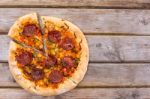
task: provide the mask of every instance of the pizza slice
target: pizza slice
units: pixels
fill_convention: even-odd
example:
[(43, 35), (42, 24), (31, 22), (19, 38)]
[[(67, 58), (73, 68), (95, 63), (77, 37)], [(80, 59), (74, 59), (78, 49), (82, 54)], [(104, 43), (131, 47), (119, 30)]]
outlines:
[(43, 46), (44, 48), (43, 43), (42, 34), (40, 29), (38, 20), (37, 15), (36, 13), (31, 13), (19, 18), (13, 25), (10, 29), (9, 33), (8, 34), (9, 37), (16, 41), (20, 43), (22, 43), (26, 45), (34, 48), (41, 51), (44, 51)]

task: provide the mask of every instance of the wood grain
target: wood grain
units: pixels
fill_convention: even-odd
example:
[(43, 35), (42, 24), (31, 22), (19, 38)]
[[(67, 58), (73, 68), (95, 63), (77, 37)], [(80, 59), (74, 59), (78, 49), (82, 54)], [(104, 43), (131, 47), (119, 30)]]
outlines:
[[(90, 52), (90, 62), (150, 62), (150, 36), (96, 36), (88, 35), (86, 36), (88, 41)], [(0, 46), (1, 44), (0, 51), (1, 55), (0, 56), (0, 61), (7, 62), (8, 51), (9, 45), (9, 41), (10, 41), (6, 35), (0, 35)]]
[(45, 97), (34, 95), (31, 94), (22, 89), (14, 89), (16, 88), (12, 89), (8, 88), (8, 89), (1, 88), (0, 91), (0, 97), (3, 99), (149, 99), (150, 95), (150, 88), (138, 88), (140, 89), (134, 88), (122, 88), (124, 89), (118, 88), (111, 88), (107, 89), (101, 88), (77, 88), (71, 91), (54, 97), (55, 96), (51, 97)]
[(115, 7), (122, 8), (149, 8), (150, 4), (150, 1), (146, 0), (23, 0), (25, 1), (19, 0), (1, 0), (0, 5), (2, 7), (19, 7), (17, 6), (26, 7), (100, 7), (111, 8)]
[[(88, 69), (87, 73), (85, 77), (82, 82), (77, 86), (80, 87), (147, 87), (145, 86), (150, 87), (150, 76), (149, 78), (150, 72), (150, 64), (146, 63), (139, 64), (131, 63), (122, 63), (118, 64), (110, 63), (90, 63)], [(0, 73), (1, 71), (0, 80), (0, 87), (19, 87), (18, 84), (16, 84), (8, 69), (8, 64), (6, 63), (1, 63), (0, 66)]]
[(121, 34), (140, 35), (150, 35), (150, 14), (150, 10), (143, 10), (131, 9), (133, 10), (125, 9), (80, 9), (58, 8), (14, 8), (0, 8), (0, 33), (7, 33), (12, 24), (14, 23), (17, 18), (22, 16), (28, 13), (34, 12), (38, 12), (42, 15), (53, 16), (58, 17), (69, 20), (81, 28), (85, 34), (91, 33), (89, 34)]
[(1, 46), (0, 49), (0, 61), (6, 61), (8, 59), (8, 55), (9, 45), (10, 39), (5, 35), (0, 35), (0, 41), (1, 39), (0, 46)]

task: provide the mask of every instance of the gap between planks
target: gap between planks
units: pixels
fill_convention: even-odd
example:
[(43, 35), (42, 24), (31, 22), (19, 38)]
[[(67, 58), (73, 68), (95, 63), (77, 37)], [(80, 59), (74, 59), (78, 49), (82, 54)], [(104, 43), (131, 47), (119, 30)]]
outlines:
[[(150, 34), (143, 33), (143, 34), (129, 33), (89, 33), (85, 32), (84, 35), (90, 36), (94, 35), (93, 36), (97, 35), (98, 36), (150, 36)], [(0, 35), (7, 35), (9, 33), (7, 32), (0, 32)]]
[[(108, 89), (115, 88), (150, 88), (150, 85), (134, 85), (130, 86), (130, 85), (116, 86), (117, 85), (113, 86), (104, 85), (102, 86), (78, 86), (75, 88), (104, 88)], [(19, 85), (17, 83), (17, 86), (8, 86), (10, 85), (6, 86), (0, 86), (0, 88), (4, 88), (6, 89), (9, 88), (7, 89), (12, 88), (24, 89)]]
[[(105, 85), (107, 86), (80, 86), (74, 87), (79, 89), (82, 88), (88, 88), (86, 89), (91, 88), (103, 88), (107, 89), (116, 88), (150, 88), (150, 86), (145, 85), (135, 86), (109, 86)], [(23, 89), (20, 85), (18, 86), (0, 86), (0, 88), (10, 89), (10, 88), (14, 89), (12, 88)]]
[(14, 0), (10, 0), (4, 1), (6, 0), (1, 0), (0, 7), (3, 8), (11, 8), (9, 7), (16, 8), (20, 7), (29, 8), (29, 7), (36, 8), (81, 8), (79, 9), (83, 8), (87, 8), (104, 9), (113, 9), (111, 8), (116, 9), (149, 9), (150, 7), (150, 2), (146, 0), (124, 0), (126, 1), (122, 0), (71, 0), (67, 1), (57, 0), (33, 0), (27, 1), (29, 0), (25, 1), (17, 0), (18, 1)]
[(0, 8), (58, 8), (69, 9), (67, 8), (71, 9), (75, 9), (73, 8), (78, 9), (130, 9), (128, 10), (132, 9), (145, 10), (149, 10), (150, 8), (150, 3), (149, 5), (145, 7), (146, 6), (138, 7), (125, 7), (121, 6), (123, 7), (119, 6), (121, 7), (117, 6), (119, 7), (115, 6), (60, 6), (50, 5), (52, 6), (46, 5), (0, 5)]

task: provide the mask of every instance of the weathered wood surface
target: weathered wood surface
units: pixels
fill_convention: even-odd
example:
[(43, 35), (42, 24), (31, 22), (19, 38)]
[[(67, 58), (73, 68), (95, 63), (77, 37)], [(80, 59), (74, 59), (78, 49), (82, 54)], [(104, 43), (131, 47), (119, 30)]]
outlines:
[(0, 41), (1, 39), (0, 46), (1, 46), (0, 49), (0, 60), (2, 61), (6, 61), (8, 59), (8, 55), (9, 45), (10, 39), (5, 35), (0, 35)]
[(115, 7), (124, 8), (149, 8), (150, 4), (150, 1), (148, 0), (23, 0), (25, 1), (19, 0), (1, 0), (0, 5), (2, 7), (19, 7), (17, 6), (22, 7), (102, 7), (111, 8)]
[[(90, 62), (150, 62), (150, 36), (100, 36), (88, 35), (86, 36), (88, 41), (90, 52)], [(0, 51), (0, 61), (8, 62), (7, 61), (8, 52), (9, 46), (9, 38), (5, 35), (0, 35), (0, 46), (1, 44)]]
[(54, 97), (55, 96), (51, 97), (45, 97), (34, 95), (33, 95), (29, 93), (24, 90), (20, 89), (16, 88), (18, 89), (13, 88), (15, 89), (6, 88), (8, 89), (1, 88), (0, 91), (0, 98), (3, 99), (149, 99), (150, 95), (150, 88), (138, 88), (140, 89), (136, 88), (107, 88), (109, 89), (102, 88), (77, 88), (71, 91)]
[[(124, 63), (118, 64), (108, 63), (90, 63), (88, 69), (87, 73), (85, 77), (82, 82), (77, 86), (80, 87), (116, 87), (141, 87), (145, 86), (149, 87), (150, 85), (150, 76), (149, 78), (150, 72), (150, 64), (148, 63), (137, 64), (137, 63)], [(19, 87), (18, 85), (13, 78), (10, 73), (8, 69), (8, 63), (1, 63), (0, 66), (0, 87)]]
[[(65, 99), (150, 99), (150, 41), (150, 10), (143, 10), (150, 8), (150, 0), (1, 0), (0, 3), (0, 63), (0, 99)], [(86, 35), (88, 42), (90, 50), (90, 61), (87, 73), (85, 77), (78, 87), (71, 91), (61, 95), (50, 97), (44, 97), (30, 94), (24, 90), (16, 83), (11, 74), (8, 67), (8, 55), (9, 41), (10, 41), (6, 35), (9, 29), (18, 17), (19, 17), (32, 12), (37, 12), (41, 15), (53, 16), (58, 17), (69, 20), (81, 28), (81, 29)], [(133, 8), (131, 9), (117, 9), (119, 8)], [(112, 9), (104, 9), (105, 8), (114, 8)], [(102, 7), (103, 9), (97, 9)]]
[(133, 10), (125, 9), (82, 9), (56, 8), (12, 8), (0, 8), (0, 32), (3, 33), (7, 33), (12, 24), (14, 23), (17, 18), (29, 13), (34, 12), (38, 12), (42, 15), (53, 16), (63, 18), (68, 20), (80, 27), (83, 32), (93, 34), (121, 34), (140, 35), (150, 35), (150, 14), (150, 10), (143, 10), (131, 9)]

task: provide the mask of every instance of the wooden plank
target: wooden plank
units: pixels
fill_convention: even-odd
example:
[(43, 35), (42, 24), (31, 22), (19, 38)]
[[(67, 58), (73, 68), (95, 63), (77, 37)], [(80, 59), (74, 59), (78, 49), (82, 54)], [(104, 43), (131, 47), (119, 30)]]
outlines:
[(103, 88), (77, 88), (71, 91), (54, 97), (55, 96), (51, 97), (45, 97), (34, 95), (31, 94), (22, 89), (14, 89), (16, 88), (12, 89), (8, 88), (7, 89), (1, 88), (0, 91), (0, 97), (3, 99), (30, 99), (28, 98), (33, 99), (150, 99), (149, 96), (150, 98), (150, 88), (138, 88), (140, 89), (136, 88), (108, 88), (110, 89), (106, 88), (107, 89)]
[(68, 0), (70, 1), (66, 0), (23, 0), (25, 1), (19, 0), (1, 0), (0, 5), (2, 7), (16, 7), (20, 6), (27, 7), (107, 7), (105, 8), (110, 7), (128, 8), (149, 8), (150, 2), (150, 1), (146, 0)]
[(148, 36), (87, 36), (89, 46), (90, 50), (90, 61), (93, 62), (150, 62), (150, 37)]
[[(90, 52), (90, 62), (150, 62), (150, 36), (96, 36), (88, 35), (86, 36), (88, 41)], [(0, 51), (1, 55), (0, 56), (0, 61), (8, 62), (7, 61), (8, 51), (9, 45), (9, 41), (10, 41), (6, 35), (0, 35), (0, 46), (1, 44)]]
[(149, 69), (150, 71), (150, 65), (145, 63), (146, 64), (130, 63), (122, 63), (118, 64), (114, 63), (115, 64), (111, 63), (108, 64), (106, 63), (103, 64), (101, 63), (97, 64), (89, 64), (88, 70), (86, 75), (84, 79), (79, 85), (81, 87), (114, 87), (131, 87), (146, 86), (150, 86), (150, 80), (149, 76), (150, 74)]
[[(98, 64), (94, 63), (90, 63), (88, 69), (87, 73), (85, 77), (82, 82), (77, 86), (80, 87), (137, 87), (150, 86), (150, 76), (149, 78), (150, 72), (149, 73), (150, 67), (150, 65), (147, 63), (137, 64), (133, 63), (127, 64), (128, 63), (121, 64), (123, 63), (119, 64), (108, 63), (102, 64), (104, 63)], [(0, 80), (0, 87), (19, 87), (19, 85), (15, 83), (15, 82), (8, 69), (8, 64), (6, 63), (1, 63), (0, 66), (0, 73), (1, 71)]]
[(0, 41), (1, 39), (0, 46), (1, 44), (0, 51), (0, 61), (6, 61), (8, 58), (8, 52), (10, 39), (5, 35), (0, 35)]
[(9, 70), (8, 64), (6, 63), (0, 63), (0, 74), (1, 72), (0, 77), (1, 75), (0, 80), (0, 86), (7, 86), (5, 87), (10, 86), (18, 86), (18, 85), (12, 76)]
[(124, 9), (78, 9), (60, 8), (62, 9), (56, 8), (12, 8), (0, 8), (0, 32), (3, 33), (7, 33), (9, 29), (14, 22), (17, 18), (24, 15), (28, 13), (35, 12), (35, 11), (40, 13), (42, 15), (48, 15), (58, 17), (69, 20), (75, 24), (80, 27), (83, 32), (93, 34), (121, 34), (140, 35), (150, 35), (150, 23), (150, 10), (146, 10)]

